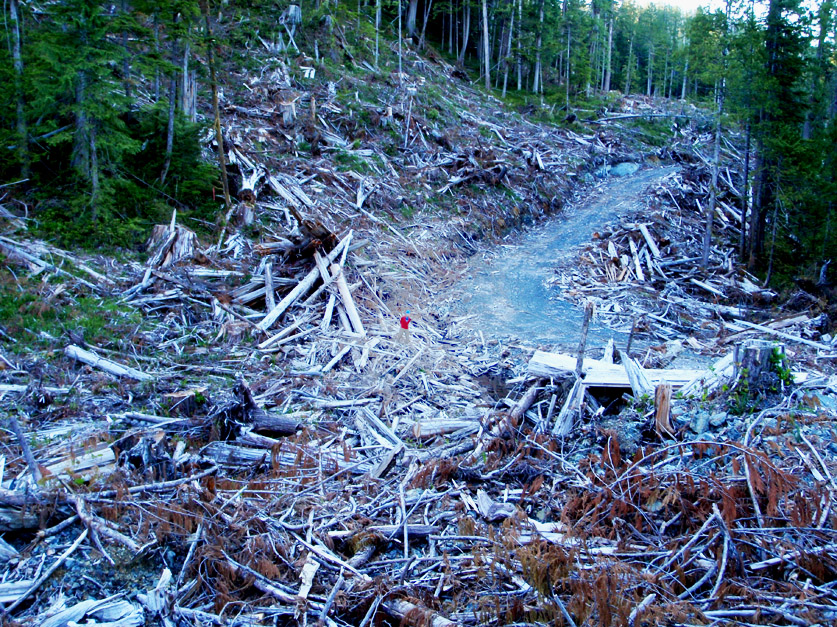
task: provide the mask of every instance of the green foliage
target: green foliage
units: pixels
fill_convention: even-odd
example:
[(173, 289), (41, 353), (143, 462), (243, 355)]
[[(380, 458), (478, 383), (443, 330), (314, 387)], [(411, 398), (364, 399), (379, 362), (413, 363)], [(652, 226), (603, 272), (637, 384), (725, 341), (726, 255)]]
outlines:
[(129, 331), (133, 331), (143, 321), (138, 312), (114, 299), (83, 295), (72, 298), (53, 285), (41, 281), (37, 278), (18, 278), (5, 270), (0, 272), (0, 325), (6, 334), (17, 339), (17, 343), (7, 345), (13, 350), (21, 353), (29, 346), (55, 348), (60, 338), (69, 330), (83, 333), (85, 340), (93, 344), (104, 345), (116, 342)]
[(733, 415), (742, 415), (752, 412), (753, 404), (749, 382), (749, 372), (747, 368), (742, 368), (740, 372), (740, 379), (729, 399), (729, 413)]
[[(172, 207), (177, 207), (182, 218), (194, 217), (212, 222), (214, 210), (211, 193), (216, 169), (202, 160), (199, 143), (200, 127), (177, 117), (170, 169), (164, 185), (159, 182), (165, 158), (168, 103), (165, 98), (151, 104), (136, 101), (137, 81), (159, 79), (164, 83), (180, 70), (177, 54), (190, 39), (199, 14), (196, 0), (175, 0), (162, 10), (157, 3), (137, 0), (126, 10), (91, 0), (70, 0), (46, 5), (36, 18), (27, 4), (23, 12), (24, 103), (30, 136), (29, 155), (31, 160), (30, 201), (35, 208), (32, 225), (37, 232), (68, 246), (136, 246), (147, 237), (151, 224), (169, 220)], [(10, 89), (0, 92), (0, 146), (12, 146), (20, 142), (15, 135), (16, 103)], [(18, 152), (0, 149), (0, 178), (11, 179), (21, 171)], [(0, 48), (0, 81), (12, 83), (11, 56), (6, 46)], [(167, 53), (158, 52), (149, 42), (155, 39), (168, 48)]]
[(52, 189), (38, 205), (36, 230), (63, 245), (89, 247), (101, 246), (137, 247), (146, 239), (152, 225), (169, 221), (173, 206), (178, 209), (179, 219), (192, 227), (200, 226), (201, 222), (190, 222), (190, 217), (212, 223), (217, 205), (213, 200), (213, 186), (219, 187), (216, 167), (202, 160), (199, 143), (201, 126), (177, 117), (175, 127), (175, 138), (170, 169), (164, 185), (159, 181), (165, 155), (166, 103), (128, 116), (126, 127), (129, 139), (140, 146), (129, 162), (111, 163), (98, 195), (95, 214), (90, 208), (88, 198), (75, 193), (73, 172), (69, 174), (70, 184), (57, 190)]
[(339, 150), (334, 154), (335, 161), (338, 165), (338, 169), (342, 171), (354, 171), (360, 174), (370, 174), (373, 170), (367, 161), (359, 155), (353, 152), (345, 150)]
[(791, 385), (793, 382), (793, 376), (790, 367), (790, 363), (787, 355), (778, 348), (774, 348), (769, 357), (770, 366), (772, 371), (776, 373), (782, 385)]

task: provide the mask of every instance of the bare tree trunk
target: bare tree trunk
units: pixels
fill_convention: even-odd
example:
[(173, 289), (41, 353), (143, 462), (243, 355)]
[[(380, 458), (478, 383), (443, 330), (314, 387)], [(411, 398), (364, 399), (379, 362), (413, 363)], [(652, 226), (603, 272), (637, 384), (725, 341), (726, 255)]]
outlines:
[(452, 3), (450, 9), (451, 10), (447, 13), (448, 21), (448, 53), (453, 55), (454, 45), (454, 36), (455, 10)]
[(567, 35), (567, 46), (566, 53), (567, 51), (566, 66), (566, 103), (565, 103), (568, 114), (570, 110), (570, 101), (569, 97), (570, 91), (571, 65), (571, 28), (568, 24)]
[(541, 56), (542, 40), (544, 17), (544, 0), (540, 0), (539, 5), (539, 23), (536, 44), (536, 58), (534, 80), (532, 92), (536, 94), (542, 91), (541, 78)]
[(407, 31), (408, 37), (413, 37), (416, 33), (416, 26), (417, 10), (418, 0), (410, 0), (409, 2), (407, 18)]
[[(717, 203), (717, 188), (720, 154), (720, 146), (722, 127), (722, 117), (724, 108), (726, 71), (727, 67), (726, 59), (724, 56), (722, 74), (718, 83), (718, 100), (712, 175), (710, 193), (710, 201), (707, 213), (703, 244), (703, 251), (701, 265), (704, 270), (708, 266), (711, 244), (713, 221)], [(730, 13), (732, 0), (727, 0), (726, 7), (726, 16), (728, 22)], [(726, 44), (726, 29), (723, 36), (724, 44)]]
[(512, 44), (514, 35), (515, 17), (515, 11), (514, 0), (512, 0), (512, 7), (510, 19), (510, 24), (505, 48), (504, 65), (504, 73), (502, 93), (502, 97), (506, 98), (510, 61), (512, 53)]
[(180, 109), (184, 116), (191, 119), (190, 112), (190, 99), (189, 70), (190, 44), (187, 38), (184, 44), (182, 67), (181, 104)]
[(522, 91), (522, 8), (523, 0), (519, 0), (518, 7), (518, 18), (517, 41), (516, 70), (517, 68), (517, 91)]
[(21, 179), (28, 179), (30, 172), (30, 159), (28, 145), (28, 131), (25, 113), (25, 102), (23, 85), (24, 71), (21, 49), (21, 32), (18, 0), (10, 0), (10, 18), (12, 29), (12, 54), (15, 78), (16, 116), (16, 128), (18, 136), (17, 145), (17, 150), (21, 165)]
[(173, 74), (170, 80), (169, 97), (169, 106), (164, 163), (160, 178), (161, 185), (164, 185), (171, 163), (173, 148), (175, 125), (176, 108), (175, 104), (176, 100), (176, 84), (177, 86), (176, 76)]
[(687, 80), (689, 65), (689, 59), (687, 55), (684, 67), (683, 74), (683, 78), (681, 94), (681, 99), (685, 99), (686, 96)]
[(100, 188), (100, 183), (98, 167), (98, 161), (95, 124), (90, 123), (88, 131), (90, 166), (91, 196), (92, 218), (95, 221), (98, 217), (98, 196)]
[(633, 58), (632, 50), (633, 44), (633, 33), (630, 40), (629, 49), (628, 61), (627, 63), (626, 78), (625, 95), (630, 94), (631, 78), (631, 73)]
[(379, 35), (381, 20), (381, 0), (376, 0), (375, 35), (375, 50), (374, 65), (376, 69), (378, 67), (379, 59)]
[[(153, 18), (154, 49), (156, 55), (159, 56), (160, 53), (158, 15), (155, 10)], [(153, 82), (154, 102), (159, 101), (160, 93), (160, 71), (159, 66), (155, 68), (154, 80)]]
[(89, 180), (90, 176), (90, 165), (89, 150), (90, 144), (88, 136), (88, 118), (84, 107), (86, 92), (86, 76), (83, 70), (78, 72), (76, 90), (76, 103), (77, 111), (75, 117), (75, 124), (74, 143), (72, 159), (72, 164), (84, 178)]
[(605, 94), (610, 91), (610, 87), (612, 68), (612, 49), (613, 27), (613, 15), (610, 15), (610, 21), (608, 35), (607, 55), (604, 85), (603, 90)]
[(652, 93), (653, 67), (653, 45), (649, 46), (648, 59), (647, 82), (647, 96), (651, 97)]
[(401, 0), (398, 0), (398, 57), (399, 67), (398, 65), (399, 73), (399, 87), (401, 87), (403, 82), (403, 56), (402, 47), (403, 43), (402, 24), (403, 11)]
[[(593, 27), (590, 39), (590, 43), (588, 49), (588, 57), (590, 65), (592, 66), (596, 57), (599, 40), (599, 21), (597, 7), (595, 2), (591, 2), (592, 19)], [(585, 94), (587, 98), (589, 98), (592, 90), (591, 78), (591, 73), (589, 69), (587, 75), (585, 82)]]
[(460, 65), (464, 63), (465, 56), (467, 49), (470, 31), (471, 13), (470, 1), (465, 0), (463, 8), (463, 15), (462, 38), (461, 46), (458, 57), (458, 62)]
[[(124, 50), (123, 65), (123, 85), (126, 98), (131, 99), (130, 60), (130, 56), (128, 52), (128, 33), (126, 29), (122, 33), (122, 46)], [(126, 0), (122, 0), (121, 7), (122, 13), (127, 16), (129, 12)]]
[(763, 198), (767, 196), (765, 189), (768, 184), (767, 165), (763, 156), (765, 150), (762, 136), (757, 135), (757, 143), (755, 151), (753, 198), (750, 213), (750, 225), (748, 235), (748, 267), (752, 269), (763, 251), (764, 243), (765, 213)]
[(215, 67), (211, 27), (208, 4), (208, 0), (202, 0), (206, 29), (208, 57), (214, 117), (214, 125), (218, 154), (218, 158), (225, 204), (224, 219), (221, 226), (220, 238), (223, 238), (226, 230), (229, 212), (232, 205), (230, 196), (222, 131), (221, 126), (216, 72)]
[(423, 18), (423, 24), (419, 42), (419, 49), (424, 49), (426, 31), (433, 2), (433, 0), (427, 0)]
[(489, 32), (488, 21), (487, 0), (482, 0), (483, 41), (483, 53), (485, 68), (485, 87), (488, 92), (491, 88), (490, 75), (490, 68), (491, 60), (489, 52)]

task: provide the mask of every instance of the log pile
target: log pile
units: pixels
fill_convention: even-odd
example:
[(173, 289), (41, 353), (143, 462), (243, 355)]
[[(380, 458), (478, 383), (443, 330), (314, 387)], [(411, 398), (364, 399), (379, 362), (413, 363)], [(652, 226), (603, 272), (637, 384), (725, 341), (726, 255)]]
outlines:
[[(670, 174), (649, 194), (645, 210), (640, 215), (628, 215), (596, 232), (593, 241), (580, 252), (578, 262), (559, 265), (551, 282), (560, 292), (561, 297), (572, 301), (595, 303), (597, 319), (614, 329), (658, 343), (684, 342), (693, 350), (710, 354), (726, 352), (730, 346), (747, 338), (764, 334), (793, 344), (817, 349), (819, 359), (833, 358), (835, 351), (830, 338), (820, 339), (826, 330), (819, 299), (798, 289), (797, 300), (803, 300), (803, 307), (798, 311), (766, 318), (765, 313), (778, 297), (775, 292), (759, 285), (759, 281), (738, 265), (736, 248), (741, 226), (741, 217), (721, 195), (715, 223), (720, 226), (707, 266), (702, 268), (701, 250), (705, 215), (700, 200), (706, 192), (708, 169), (700, 165)], [(652, 364), (656, 354), (650, 349), (644, 357)]]

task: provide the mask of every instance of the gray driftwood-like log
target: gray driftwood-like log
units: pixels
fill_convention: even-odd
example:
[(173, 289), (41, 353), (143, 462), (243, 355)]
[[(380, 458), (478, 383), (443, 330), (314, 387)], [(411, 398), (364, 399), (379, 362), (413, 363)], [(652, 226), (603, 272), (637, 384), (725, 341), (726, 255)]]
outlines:
[(122, 365), (107, 359), (101, 357), (91, 352), (74, 345), (68, 345), (64, 351), (66, 356), (104, 371), (118, 377), (127, 377), (141, 381), (146, 380), (154, 380), (153, 376), (131, 367)]

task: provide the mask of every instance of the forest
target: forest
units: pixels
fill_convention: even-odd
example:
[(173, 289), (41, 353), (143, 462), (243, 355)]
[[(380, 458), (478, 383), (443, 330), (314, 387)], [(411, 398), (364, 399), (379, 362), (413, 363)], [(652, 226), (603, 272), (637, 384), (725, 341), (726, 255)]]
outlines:
[(218, 164), (201, 157), (200, 140), (213, 121), (210, 93), (214, 82), (235, 81), (236, 66), (249, 63), (248, 52), (268, 41), (280, 47), (286, 58), (310, 58), (329, 65), (338, 80), (342, 64), (370, 63), (376, 69), (400, 51), (394, 40), (443, 56), (467, 71), (466, 77), (512, 105), (533, 105), (561, 125), (593, 117), (620, 93), (699, 103), (713, 112), (722, 158), (728, 129), (744, 130), (746, 156), (733, 165), (742, 179), (739, 204), (749, 220), (739, 248), (740, 261), (764, 276), (776, 266), (785, 280), (832, 257), (837, 98), (835, 5), (831, 0), (805, 4), (800, 1), (727, 2), (724, 9), (687, 16), (675, 8), (610, 1), (486, 0), (482, 1), (411, 0), (347, 3), (320, 1), (290, 12), (281, 3), (230, 0), (216, 7), (194, 1), (109, 3), (84, 0), (48, 2), (9, 0), (4, 18), (5, 45), (0, 50), (0, 78), (7, 87), (0, 96), (0, 173), (7, 188), (31, 213), (33, 229), (68, 242), (133, 246), (175, 206), (210, 230), (218, 219), (221, 184)]

